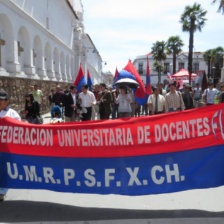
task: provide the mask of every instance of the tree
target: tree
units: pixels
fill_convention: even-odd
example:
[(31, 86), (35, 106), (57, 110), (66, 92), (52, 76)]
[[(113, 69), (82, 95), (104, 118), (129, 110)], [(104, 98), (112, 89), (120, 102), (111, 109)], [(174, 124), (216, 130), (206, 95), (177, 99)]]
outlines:
[(165, 54), (166, 42), (164, 41), (157, 41), (157, 42), (153, 44), (152, 51), (153, 57), (156, 62), (157, 62), (158, 66), (157, 70), (158, 72), (158, 83), (162, 82), (161, 81), (161, 77), (162, 65), (162, 61), (166, 59), (166, 52)]
[(204, 55), (204, 59), (208, 65), (208, 77), (211, 77), (211, 74), (213, 78), (218, 79), (218, 75), (219, 77), (221, 74), (221, 69), (220, 69), (223, 65), (222, 66), (224, 53), (224, 48), (223, 48), (219, 46), (219, 47), (205, 51)]
[[(224, 0), (219, 0), (219, 6), (218, 11), (223, 13), (221, 14), (224, 14)], [(213, 3), (217, 2), (217, 0), (213, 0)]]
[(194, 34), (197, 30), (201, 31), (201, 30), (205, 24), (206, 19), (205, 16), (207, 12), (207, 11), (202, 9), (200, 4), (194, 3), (194, 5), (192, 6), (186, 6), (184, 11), (181, 17), (180, 23), (182, 23), (182, 30), (185, 32), (189, 32), (190, 37), (189, 38), (189, 46), (188, 63), (189, 79), (189, 83), (191, 84), (192, 64), (193, 51), (194, 43)]
[(171, 36), (168, 40), (166, 44), (167, 55), (168, 54), (172, 54), (173, 56), (173, 74), (177, 73), (176, 72), (176, 58), (179, 53), (181, 53), (182, 49), (181, 49), (184, 44), (182, 40), (181, 40), (179, 36)]
[(164, 70), (164, 66), (159, 64), (156, 60), (153, 64), (153, 70), (157, 72), (158, 72), (158, 76), (159, 78), (159, 73), (163, 72)]

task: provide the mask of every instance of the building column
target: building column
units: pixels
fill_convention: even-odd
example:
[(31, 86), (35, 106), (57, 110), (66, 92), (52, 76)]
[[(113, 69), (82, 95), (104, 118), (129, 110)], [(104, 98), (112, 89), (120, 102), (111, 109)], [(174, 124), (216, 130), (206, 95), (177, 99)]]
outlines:
[(34, 77), (36, 76), (35, 72), (35, 68), (33, 60), (34, 56), (33, 58), (34, 51), (33, 53), (33, 46), (31, 43), (31, 46), (29, 50), (28, 64), (26, 65), (24, 65), (24, 70), (27, 75)]
[(13, 50), (12, 55), (12, 60), (10, 61), (8, 61), (7, 65), (9, 73), (12, 73), (17, 74), (21, 72), (21, 67), (18, 60), (18, 43), (16, 39), (14, 39), (12, 45)]
[(47, 70), (47, 74), (49, 79), (52, 80), (56, 80), (54, 68), (54, 62), (53, 58), (49, 58), (48, 60), (50, 60), (49, 64), (49, 68)]

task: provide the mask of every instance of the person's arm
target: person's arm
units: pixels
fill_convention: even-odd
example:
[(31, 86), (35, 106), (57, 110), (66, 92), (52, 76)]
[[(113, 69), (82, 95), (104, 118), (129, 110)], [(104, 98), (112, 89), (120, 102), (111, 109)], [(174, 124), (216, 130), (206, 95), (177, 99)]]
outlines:
[(203, 94), (202, 97), (204, 102), (207, 103), (207, 98), (206, 100), (207, 96), (207, 89), (206, 89)]
[(120, 100), (120, 93), (116, 99), (115, 98), (115, 103), (118, 104), (119, 104)]
[(81, 107), (82, 101), (82, 100), (80, 95), (79, 93), (78, 100)]
[(216, 91), (216, 95), (215, 97), (218, 101), (220, 98), (220, 92), (217, 88)]
[(73, 108), (77, 108), (76, 103), (76, 96), (74, 99), (72, 95), (70, 95), (71, 97), (71, 103), (72, 101), (71, 107)]
[(94, 94), (92, 92), (91, 95), (91, 99), (92, 103), (91, 101), (92, 105), (94, 105), (96, 104), (96, 99)]
[(165, 112), (165, 101), (166, 103), (165, 98), (163, 95), (161, 100), (163, 105), (163, 112)]
[(41, 97), (41, 103), (43, 106), (44, 102), (44, 96), (42, 91), (40, 89), (41, 93), (40, 95)]
[(179, 94), (180, 100), (180, 105), (181, 103), (180, 107), (181, 105), (181, 110), (185, 110), (185, 104), (184, 103), (182, 94)]
[(168, 108), (169, 110), (168, 105), (168, 99), (166, 98), (168, 98), (166, 94), (165, 99), (165, 112), (168, 112)]
[(154, 114), (153, 107), (151, 94), (148, 99), (148, 103), (147, 101), (149, 109), (153, 115)]
[(131, 98), (129, 94), (126, 94), (126, 98), (129, 104), (130, 102), (131, 104), (132, 99), (131, 101)]

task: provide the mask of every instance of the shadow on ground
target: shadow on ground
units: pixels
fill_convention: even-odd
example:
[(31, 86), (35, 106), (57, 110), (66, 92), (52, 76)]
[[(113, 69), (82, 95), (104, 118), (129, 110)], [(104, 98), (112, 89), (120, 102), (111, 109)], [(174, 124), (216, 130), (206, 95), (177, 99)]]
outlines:
[(99, 220), (134, 219), (141, 219), (174, 218), (205, 218), (224, 217), (224, 212), (210, 212), (199, 210), (138, 210), (116, 209), (90, 208), (85, 208), (51, 203), (41, 202), (19, 201), (6, 201), (1, 203), (0, 204), (0, 222), (19, 222), (52, 221), (82, 221)]

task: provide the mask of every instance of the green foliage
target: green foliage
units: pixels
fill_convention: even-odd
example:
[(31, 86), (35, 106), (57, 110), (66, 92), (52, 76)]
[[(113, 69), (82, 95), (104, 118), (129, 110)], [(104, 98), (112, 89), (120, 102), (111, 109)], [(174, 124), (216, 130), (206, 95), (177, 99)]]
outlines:
[(224, 48), (219, 46), (219, 47), (212, 49), (208, 49), (210, 50), (205, 51), (203, 56), (205, 61), (206, 61), (207, 65), (209, 63), (212, 63), (212, 65), (218, 64), (218, 63), (222, 62), (222, 59), (224, 55)]
[(176, 54), (176, 55), (180, 53), (181, 53), (182, 49), (182, 48), (184, 45), (183, 41), (181, 40), (179, 36), (173, 36), (169, 37), (169, 38), (166, 44), (167, 55), (168, 54)]
[(194, 32), (198, 31), (197, 30), (201, 31), (207, 19), (205, 18), (207, 11), (202, 9), (200, 4), (194, 3), (194, 5), (192, 6), (186, 6), (184, 11), (181, 17), (180, 23), (182, 24), (182, 30), (185, 32), (189, 32), (189, 46), (188, 63), (189, 79), (189, 83), (191, 84), (192, 65), (193, 59), (192, 61), (193, 56), (194, 38)]
[(179, 53), (181, 53), (182, 49), (182, 47), (184, 44), (182, 40), (181, 40), (179, 36), (170, 36), (166, 44), (166, 48), (167, 54), (172, 54), (173, 56), (173, 73), (176, 73), (176, 58)]
[[(224, 0), (218, 0), (219, 1), (219, 5), (218, 12), (222, 12), (223, 15), (224, 13)], [(217, 1), (217, 0), (213, 0), (213, 3), (216, 3)]]
[(184, 11), (181, 17), (180, 23), (182, 23), (182, 30), (185, 32), (190, 32), (188, 31), (196, 32), (197, 30), (201, 31), (201, 30), (205, 24), (205, 22), (207, 19), (205, 18), (207, 11), (202, 9), (200, 4), (194, 3), (194, 5), (192, 6), (186, 6)]
[(157, 41), (157, 42), (153, 44), (152, 51), (153, 56), (154, 60), (158, 61), (162, 61), (166, 59), (166, 52), (165, 54), (166, 42), (164, 41)]

